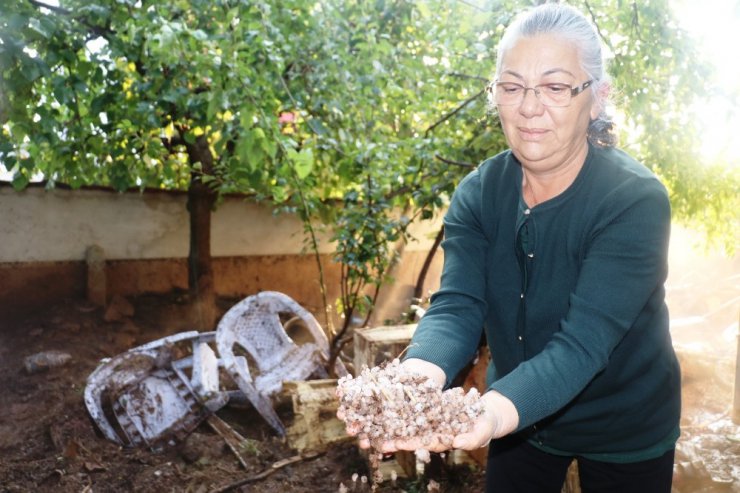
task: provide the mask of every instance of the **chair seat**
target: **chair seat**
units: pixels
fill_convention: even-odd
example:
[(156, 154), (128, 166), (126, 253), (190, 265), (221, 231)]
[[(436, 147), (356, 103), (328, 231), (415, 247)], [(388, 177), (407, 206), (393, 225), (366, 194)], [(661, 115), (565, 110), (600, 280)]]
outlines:
[(263, 370), (259, 375), (255, 376), (255, 386), (259, 392), (265, 395), (271, 396), (279, 392), (282, 388), (283, 381), (298, 380), (305, 380), (318, 370), (323, 370), (323, 367), (320, 348), (315, 343), (306, 343), (299, 346), (292, 346), (283, 356), (279, 364), (271, 368)]

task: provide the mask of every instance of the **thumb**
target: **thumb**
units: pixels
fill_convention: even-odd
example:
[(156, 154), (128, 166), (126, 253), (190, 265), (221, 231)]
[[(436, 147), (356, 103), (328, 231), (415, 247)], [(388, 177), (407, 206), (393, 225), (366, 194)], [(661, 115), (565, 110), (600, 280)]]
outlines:
[(484, 444), (480, 444), (480, 437), (473, 433), (465, 433), (456, 436), (453, 441), (452, 446), (454, 449), (467, 450), (473, 450), (481, 447)]

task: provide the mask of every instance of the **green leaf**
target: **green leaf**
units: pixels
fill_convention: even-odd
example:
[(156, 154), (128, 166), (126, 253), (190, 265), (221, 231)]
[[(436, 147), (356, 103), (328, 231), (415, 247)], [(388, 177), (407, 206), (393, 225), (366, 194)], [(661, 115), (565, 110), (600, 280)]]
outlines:
[(7, 25), (10, 30), (17, 31), (21, 30), (22, 28), (26, 26), (29, 20), (27, 15), (23, 14), (14, 13), (9, 17), (7, 21)]
[(236, 145), (236, 155), (239, 157), (238, 162), (240, 165), (249, 166), (250, 160), (250, 150), (252, 145), (251, 141), (251, 137), (249, 134), (245, 134), (242, 138), (240, 138)]
[(32, 83), (41, 77), (42, 73), (41, 69), (38, 64), (32, 59), (26, 61), (22, 64), (21, 69), (21, 73), (25, 79), (28, 83)]
[(314, 164), (314, 160), (313, 151), (310, 149), (303, 149), (299, 152), (289, 148), (288, 153), (288, 158), (292, 161), (294, 169), (298, 178), (302, 180), (311, 174)]
[(209, 96), (209, 101), (207, 109), (206, 116), (208, 122), (212, 122), (216, 114), (221, 108), (221, 93), (214, 91)]
[(18, 191), (25, 189), (29, 183), (29, 180), (26, 174), (20, 173), (16, 173), (13, 175), (12, 184), (13, 188)]

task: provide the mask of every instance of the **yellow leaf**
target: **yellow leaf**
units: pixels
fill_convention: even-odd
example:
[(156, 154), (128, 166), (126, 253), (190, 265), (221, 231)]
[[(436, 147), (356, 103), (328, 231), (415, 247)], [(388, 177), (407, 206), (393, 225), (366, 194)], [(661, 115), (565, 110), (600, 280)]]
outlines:
[(171, 140), (175, 132), (174, 124), (171, 122), (170, 124), (165, 127), (164, 131), (165, 137), (169, 140)]

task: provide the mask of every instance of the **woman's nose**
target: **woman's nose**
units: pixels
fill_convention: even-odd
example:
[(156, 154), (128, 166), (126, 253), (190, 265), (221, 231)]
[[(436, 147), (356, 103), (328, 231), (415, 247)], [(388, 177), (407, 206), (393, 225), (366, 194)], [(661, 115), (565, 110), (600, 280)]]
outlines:
[(525, 90), (523, 98), (519, 108), (520, 113), (525, 116), (531, 116), (541, 114), (544, 109), (544, 106), (540, 100), (536, 88), (525, 88)]

